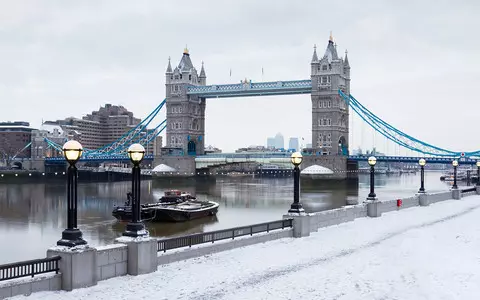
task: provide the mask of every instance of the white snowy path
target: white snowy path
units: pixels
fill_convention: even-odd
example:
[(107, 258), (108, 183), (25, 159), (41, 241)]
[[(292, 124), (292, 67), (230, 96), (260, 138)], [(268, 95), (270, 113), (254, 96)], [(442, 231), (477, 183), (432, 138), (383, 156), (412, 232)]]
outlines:
[(480, 196), (473, 196), (462, 199), (442, 202), (426, 207), (418, 207), (384, 214), (381, 218), (364, 218), (340, 225), (321, 229), (307, 238), (278, 240), (159, 267), (157, 272), (136, 277), (130, 276), (115, 278), (101, 282), (95, 287), (75, 290), (71, 292), (46, 292), (36, 293), (26, 298), (22, 296), (15, 299), (166, 299), (367, 299), (480, 299)]

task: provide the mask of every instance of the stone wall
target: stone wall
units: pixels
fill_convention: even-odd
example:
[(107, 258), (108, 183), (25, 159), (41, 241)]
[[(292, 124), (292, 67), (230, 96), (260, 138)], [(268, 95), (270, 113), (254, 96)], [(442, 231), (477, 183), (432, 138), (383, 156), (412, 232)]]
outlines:
[(112, 244), (114, 245), (103, 246), (97, 247), (97, 281), (105, 280), (113, 277), (122, 276), (127, 274), (127, 245), (121, 244)]
[(176, 169), (178, 171), (171, 175), (166, 173), (165, 176), (187, 177), (194, 176), (196, 171), (195, 158), (194, 156), (155, 156), (153, 166), (157, 166), (161, 164), (164, 164), (171, 167)]
[(262, 243), (283, 238), (292, 237), (292, 229), (277, 230), (267, 233), (250, 236), (240, 237), (233, 240), (225, 241), (219, 241), (212, 244), (201, 244), (196, 247), (181, 249), (178, 251), (167, 252), (163, 253), (163, 252), (158, 253), (158, 265), (161, 265), (188, 259), (207, 255), (219, 252), (255, 244)]
[(0, 299), (3, 299), (19, 295), (30, 295), (31, 293), (43, 291), (52, 291), (61, 290), (61, 274), (56, 274), (45, 274), (37, 275), (33, 278), (29, 277), (26, 277), (0, 282)]

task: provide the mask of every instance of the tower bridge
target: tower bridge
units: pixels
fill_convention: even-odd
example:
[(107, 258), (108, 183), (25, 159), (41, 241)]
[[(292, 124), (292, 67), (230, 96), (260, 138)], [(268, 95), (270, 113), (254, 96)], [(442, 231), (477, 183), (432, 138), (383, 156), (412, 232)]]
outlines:
[[(203, 61), (199, 72), (194, 66), (189, 51), (185, 48), (178, 64), (173, 69), (170, 57), (166, 68), (165, 98), (143, 122), (128, 132), (118, 141), (98, 149), (86, 149), (81, 161), (127, 161), (126, 150), (131, 143), (148, 144), (157, 135), (166, 129), (166, 143), (165, 154), (145, 158), (153, 161), (153, 165), (165, 164), (174, 168), (181, 173), (194, 174), (196, 169), (216, 165), (246, 162), (272, 163), (274, 161), (283, 166), (288, 164), (288, 154), (264, 153), (257, 157), (246, 154), (231, 154), (205, 155), (205, 110), (208, 98), (216, 98), (291, 95), (296, 94), (310, 94), (312, 112), (311, 131), (312, 148), (304, 158), (303, 168), (316, 164), (335, 170), (345, 171), (351, 168), (356, 168), (358, 161), (367, 160), (365, 156), (349, 155), (349, 115), (351, 110), (357, 114), (364, 123), (386, 139), (401, 147), (418, 153), (417, 157), (380, 156), (377, 160), (389, 162), (414, 162), (426, 157), (428, 162), (437, 163), (447, 163), (456, 158), (461, 158), (460, 164), (473, 164), (480, 156), (480, 150), (469, 152), (453, 151), (426, 143), (403, 132), (378, 117), (350, 94), (350, 73), (351, 69), (347, 53), (343, 57), (339, 55), (331, 34), (323, 55), (319, 56), (315, 45), (310, 64), (310, 78), (302, 80), (283, 80), (268, 82), (253, 82), (246, 79), (237, 84), (207, 84), (207, 77)], [(148, 135), (141, 135), (163, 107), (166, 107), (166, 118)], [(45, 164), (57, 164), (62, 160), (57, 158), (45, 159)], [(49, 140), (49, 146), (61, 151), (61, 146)], [(338, 172), (340, 177), (348, 172)]]

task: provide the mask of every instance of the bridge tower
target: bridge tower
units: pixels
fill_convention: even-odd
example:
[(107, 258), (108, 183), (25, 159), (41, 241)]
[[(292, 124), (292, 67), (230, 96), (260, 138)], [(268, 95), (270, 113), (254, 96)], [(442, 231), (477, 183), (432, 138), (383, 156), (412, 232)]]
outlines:
[(172, 70), (171, 62), (169, 57), (168, 66), (166, 72), (166, 107), (167, 111), (166, 116), (167, 120), (166, 141), (167, 147), (183, 148), (184, 154), (193, 155), (199, 155), (204, 154), (205, 116), (205, 99), (194, 96), (187, 95), (187, 87), (190, 85), (206, 85), (206, 75), (203, 64), (199, 75), (196, 69), (193, 65), (188, 49), (185, 48), (181, 59), (178, 65)]
[(312, 91), (311, 95), (312, 105), (312, 147), (318, 153), (322, 155), (348, 155), (349, 121), (349, 107), (338, 93), (339, 89), (349, 96), (350, 92), (350, 66), (348, 61), (347, 52), (344, 59), (338, 56), (336, 46), (331, 33), (324, 56), (319, 59), (315, 45), (311, 65), (311, 71)]

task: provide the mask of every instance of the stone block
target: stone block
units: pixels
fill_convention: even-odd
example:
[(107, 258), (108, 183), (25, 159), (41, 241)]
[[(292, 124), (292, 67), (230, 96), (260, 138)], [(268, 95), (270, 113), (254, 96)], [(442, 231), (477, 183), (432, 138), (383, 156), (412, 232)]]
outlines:
[(46, 291), (50, 290), (50, 279), (42, 279), (44, 280), (34, 281), (31, 284), (31, 292), (33, 293), (41, 291)]
[(122, 276), (127, 274), (127, 262), (120, 262), (115, 264), (115, 276)]
[(120, 237), (115, 240), (116, 243), (122, 243), (127, 245), (128, 250), (127, 273), (131, 275), (137, 275), (149, 273), (153, 272), (157, 270), (157, 240), (153, 238), (149, 237), (141, 237), (137, 238), (125, 237)]
[(452, 189), (452, 198), (456, 200), (460, 200), (461, 198), (461, 190), (459, 189)]
[(108, 264), (110, 265), (102, 266), (101, 269), (101, 277), (98, 279), (100, 280), (104, 280), (115, 277), (115, 264)]
[(476, 194), (480, 194), (480, 185), (477, 184), (476, 189)]
[(120, 249), (114, 249), (116, 250), (109, 251), (109, 264), (114, 264), (122, 261), (122, 250)]
[(12, 287), (10, 286), (6, 286), (4, 287), (0, 287), (0, 299), (2, 299), (12, 297)]
[(86, 245), (71, 248), (67, 247), (59, 246), (54, 247), (47, 250), (47, 257), (60, 256), (59, 267), (62, 274), (61, 287), (63, 290), (70, 291), (74, 289), (92, 286), (97, 284), (97, 250)]
[(293, 237), (305, 237), (310, 235), (310, 217), (306, 214), (304, 213), (300, 214), (294, 213), (296, 214), (287, 214), (282, 217), (285, 219), (293, 218)]
[(52, 278), (50, 278), (49, 283), (49, 290), (52, 291), (57, 291), (62, 289), (62, 276), (63, 275), (59, 274), (57, 275), (56, 275)]
[(11, 289), (12, 296), (23, 295), (30, 295), (32, 291), (32, 283), (30, 282), (26, 282), (28, 283), (25, 283), (17, 285), (12, 285), (12, 291)]
[(429, 200), (430, 196), (425, 193), (420, 193), (418, 194), (419, 200), (419, 205), (422, 206), (429, 206), (430, 204), (430, 198)]
[(370, 217), (380, 217), (382, 213), (381, 208), (381, 206), (382, 202), (378, 201), (377, 198), (373, 198), (375, 199), (369, 199), (366, 201), (365, 201), (367, 205), (367, 216)]
[(104, 250), (98, 251), (97, 249), (97, 266), (101, 267), (109, 264), (109, 255), (108, 251)]

